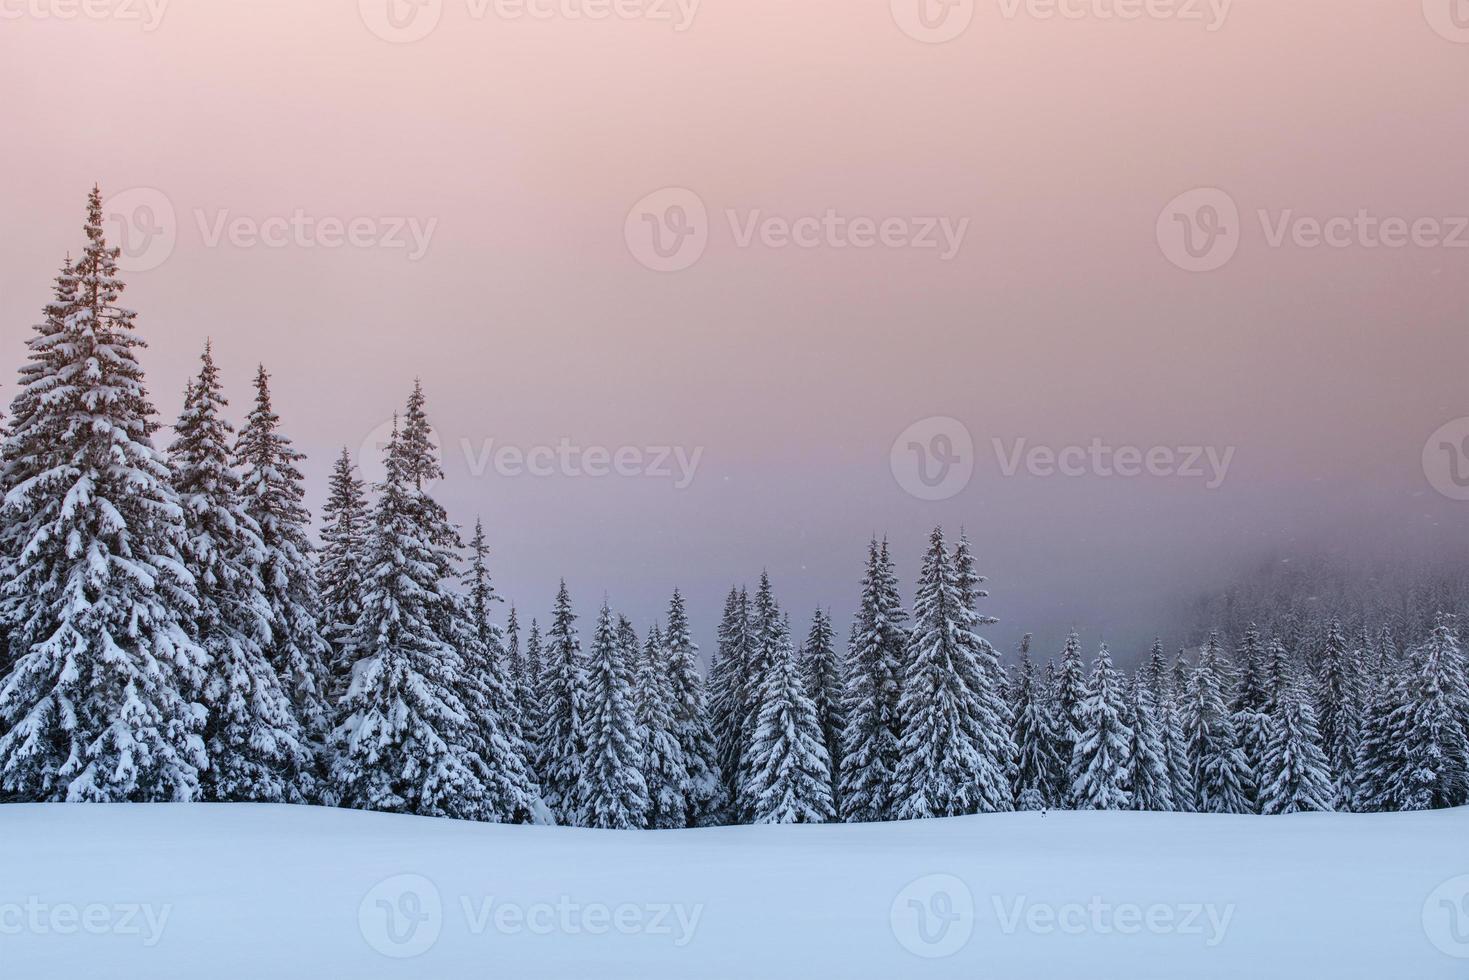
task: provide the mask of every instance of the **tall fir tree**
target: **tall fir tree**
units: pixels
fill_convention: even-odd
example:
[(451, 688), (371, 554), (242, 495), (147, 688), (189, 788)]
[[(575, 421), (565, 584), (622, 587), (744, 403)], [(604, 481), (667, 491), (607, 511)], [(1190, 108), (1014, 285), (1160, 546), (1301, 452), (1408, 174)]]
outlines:
[(1360, 665), (1354, 663), (1340, 622), (1334, 621), (1328, 627), (1317, 665), (1317, 712), (1323, 748), (1332, 772), (1335, 788), (1335, 806), (1340, 809), (1350, 809), (1354, 804), (1356, 776), (1355, 767), (1359, 731), (1358, 724), (1362, 702)]
[(629, 626), (619, 628), (605, 599), (598, 620), (587, 664), (586, 793), (583, 815), (586, 826), (604, 829), (632, 829), (644, 827), (650, 806), (648, 789), (641, 772), (640, 737), (632, 697), (635, 664), (639, 654), (636, 639)]
[(332, 652), (326, 693), (331, 701), (341, 697), (349, 681), (352, 666), (349, 642), (360, 616), (364, 579), (363, 561), (368, 537), (368, 508), (363, 481), (358, 477), (350, 453), (344, 448), (334, 464), (328, 488), (328, 498), (322, 509), (323, 525), (316, 572), (321, 608), (322, 633), (331, 645)]
[(1269, 815), (1332, 810), (1334, 793), (1327, 760), (1320, 746), (1320, 737), (1311, 700), (1301, 689), (1297, 679), (1292, 676), (1271, 700), (1267, 738), (1258, 777), (1260, 812)]
[(1112, 810), (1127, 809), (1131, 802), (1126, 788), (1130, 770), (1129, 752), (1132, 735), (1125, 721), (1124, 694), (1119, 676), (1113, 668), (1108, 646), (1102, 643), (1088, 682), (1086, 697), (1080, 706), (1081, 734), (1075, 744), (1069, 770), (1071, 808), (1081, 810)]
[(332, 788), (335, 800), (348, 807), (472, 819), (489, 816), (490, 793), (483, 780), (484, 763), (473, 754), (474, 726), (460, 692), (461, 659), (442, 628), (449, 621), (451, 601), (441, 585), (453, 572), (453, 555), (427, 536), (418, 517), (418, 494), (408, 476), (408, 464), (396, 425), (386, 452), (386, 474), (379, 490), (367, 558), (362, 614), (351, 640), (355, 662), (348, 691), (337, 707), (337, 724), (330, 736)]
[(786, 627), (767, 572), (763, 572), (749, 615), (749, 653), (747, 658), (745, 686), (746, 694), (739, 738), (742, 746), (735, 812), (741, 822), (749, 823), (756, 819), (756, 801), (749, 793), (749, 788), (758, 784), (757, 768), (766, 761), (752, 753), (764, 709), (765, 675), (777, 658), (782, 655), (781, 644), (789, 642), (789, 631)]
[(854, 643), (848, 651), (846, 685), (842, 702), (845, 724), (841, 757), (840, 799), (842, 819), (848, 822), (866, 822), (893, 819), (897, 808), (896, 792), (901, 733), (900, 687), (907, 636), (895, 574), (885, 541), (880, 547), (875, 537), (870, 544), (860, 606), (854, 630)]
[(547, 672), (544, 668), (544, 653), (537, 617), (532, 617), (526, 640), (524, 659), (526, 676), (522, 705), (522, 726), (533, 770), (539, 782), (543, 748), (541, 741), (545, 725), (545, 704)]
[(1181, 812), (1194, 811), (1197, 793), (1188, 760), (1187, 747), (1179, 705), (1180, 691), (1174, 687), (1174, 676), (1169, 670), (1160, 639), (1155, 639), (1145, 671), (1146, 683), (1155, 709), (1160, 736), (1163, 740), (1164, 756), (1173, 804), (1172, 809)]
[(722, 796), (732, 815), (737, 801), (739, 772), (744, 748), (741, 742), (741, 722), (748, 693), (748, 662), (750, 658), (749, 605), (747, 594), (741, 589), (732, 587), (726, 601), (718, 633), (718, 646), (711, 668), (711, 726), (714, 737), (721, 776), (724, 784)]
[(1082, 707), (1087, 696), (1087, 684), (1080, 639), (1076, 632), (1072, 631), (1065, 641), (1057, 672), (1052, 705), (1055, 714), (1053, 724), (1056, 741), (1056, 749), (1064, 767), (1061, 787), (1063, 804), (1069, 807), (1071, 803), (1071, 782), (1070, 765), (1075, 753), (1075, 747), (1085, 731), (1085, 721), (1082, 715)]
[(647, 793), (648, 806), (644, 825), (650, 829), (676, 829), (689, 826), (691, 784), (681, 745), (675, 728), (672, 685), (665, 642), (661, 631), (656, 624), (649, 632), (639, 661), (635, 687), (636, 721), (641, 741), (639, 753), (642, 774)]
[(557, 594), (551, 625), (547, 631), (542, 651), (545, 659), (541, 733), (538, 740), (539, 762), (536, 769), (545, 799), (560, 824), (584, 826), (583, 808), (587, 798), (588, 720), (588, 692), (587, 669), (575, 623), (576, 618), (564, 579)]
[(1254, 776), (1261, 770), (1268, 740), (1270, 736), (1271, 715), (1268, 709), (1265, 670), (1265, 654), (1258, 628), (1252, 623), (1246, 628), (1237, 651), (1238, 677), (1231, 703), (1232, 719), (1245, 757), (1247, 770), (1251, 775), (1251, 782), (1245, 788), (1252, 810), (1259, 811), (1259, 789)]
[(199, 612), (195, 586), (181, 561), (182, 513), (166, 460), (151, 442), (158, 425), (136, 353), (145, 344), (134, 328), (135, 313), (119, 306), (118, 250), (105, 243), (101, 191), (94, 186), (87, 201), (86, 247), (78, 263), (58, 281), (55, 301), (28, 342), (29, 362), (22, 372), (4, 444), (6, 491), (1, 511), (0, 592), (12, 666), (0, 689), (0, 786), (12, 797), (35, 801), (167, 801), (196, 799), (207, 758), (202, 733), (206, 712), (199, 702), (206, 657), (186, 627)]
[(981, 634), (981, 627), (998, 623), (998, 618), (980, 614), (976, 608), (978, 600), (988, 598), (989, 593), (982, 587), (986, 579), (979, 575), (967, 534), (962, 530), (953, 552), (954, 581), (958, 592), (960, 625), (956, 638), (967, 654), (961, 661), (964, 666), (964, 681), (974, 700), (974, 710), (965, 718), (969, 733), (981, 755), (980, 779), (975, 788), (979, 812), (1010, 811), (1013, 807), (1011, 788), (1015, 776), (1016, 747), (1011, 734), (1011, 719), (1005, 693), (1005, 674), (998, 651)]
[(1227, 707), (1227, 691), (1230, 686), (1217, 635), (1212, 635), (1189, 678), (1189, 692), (1185, 709), (1185, 728), (1190, 766), (1197, 794), (1197, 810), (1206, 813), (1245, 813), (1251, 810), (1246, 788), (1251, 782), (1244, 753), (1240, 747), (1232, 716)]
[(673, 726), (688, 777), (685, 826), (705, 826), (715, 821), (724, 804), (723, 788), (704, 684), (698, 668), (698, 648), (693, 641), (684, 598), (676, 588), (669, 603), (667, 626), (664, 638), (666, 650), (666, 671), (669, 680)]
[[(843, 722), (842, 692), (844, 687), (842, 664), (836, 651), (831, 617), (828, 611), (818, 608), (813, 615), (811, 624), (801, 655), (801, 670), (807, 693), (814, 706), (833, 774), (839, 773)], [(832, 789), (834, 805), (839, 809), (838, 787), (835, 779)]]
[(235, 450), (236, 463), (242, 470), (241, 492), (245, 510), (258, 526), (265, 552), (260, 574), (264, 593), (271, 610), (272, 636), (266, 652), (281, 678), (308, 737), (318, 742), (325, 737), (332, 713), (326, 696), (332, 650), (320, 630), (320, 603), (312, 568), (309, 535), (310, 515), (304, 505), (303, 477), (298, 466), (305, 458), (280, 431), (280, 419), (272, 407), (268, 372), (260, 365), (255, 378), (256, 400), (239, 435)]
[(835, 818), (830, 789), (832, 781), (830, 767), (815, 707), (807, 694), (790, 636), (789, 623), (777, 615), (764, 642), (769, 645), (755, 700), (760, 709), (748, 752), (748, 767), (740, 799), (747, 801), (747, 820), (759, 824), (823, 823)]
[(1013, 738), (1017, 748), (1017, 761), (1014, 787), (1016, 808), (1023, 810), (1039, 810), (1061, 805), (1065, 798), (1061, 788), (1067, 765), (1058, 757), (1053, 714), (1045, 691), (1043, 680), (1036, 677), (1028, 652), (1023, 654), (1015, 676), (1012, 710)]
[(1465, 727), (1469, 722), (1469, 686), (1464, 657), (1455, 634), (1455, 617), (1440, 612), (1428, 640), (1415, 652), (1416, 683), (1403, 726), (1406, 764), (1401, 771), (1403, 784), (1397, 795), (1403, 810), (1420, 810), (1462, 806), (1469, 802), (1469, 735)]
[(221, 415), (226, 404), (210, 345), (205, 344), (199, 375), (189, 383), (169, 454), (174, 486), (184, 513), (183, 560), (196, 582), (199, 600), (194, 632), (210, 658), (202, 699), (208, 715), (204, 734), (211, 764), (204, 778), (204, 798), (217, 801), (304, 802), (311, 797), (314, 760), (290, 701), (264, 651), (271, 638), (271, 609), (259, 577), (266, 555), (258, 527), (241, 504), (239, 479), (230, 466), (232, 428)]
[(1145, 670), (1134, 675), (1128, 687), (1124, 721), (1130, 732), (1125, 786), (1132, 809), (1143, 811), (1174, 811), (1177, 807), (1174, 792), (1174, 782), (1168, 759), (1168, 737)]

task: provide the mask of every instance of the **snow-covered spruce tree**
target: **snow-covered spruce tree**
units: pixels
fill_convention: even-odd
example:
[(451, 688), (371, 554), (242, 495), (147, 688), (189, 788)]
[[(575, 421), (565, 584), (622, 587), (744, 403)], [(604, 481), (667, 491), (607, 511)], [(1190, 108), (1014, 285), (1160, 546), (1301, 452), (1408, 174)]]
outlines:
[(101, 192), (94, 187), (88, 199), (85, 252), (57, 286), (57, 299), (29, 342), (29, 363), (22, 373), (4, 445), (6, 492), (0, 517), (4, 543), (0, 579), (12, 666), (0, 690), (0, 784), (10, 798), (34, 801), (163, 801), (195, 799), (207, 758), (201, 734), (206, 714), (199, 700), (206, 656), (186, 628), (198, 611), (194, 585), (181, 560), (182, 514), (166, 461), (151, 441), (158, 424), (135, 352), (145, 344), (133, 328), (134, 313), (118, 306), (117, 251), (104, 242)]
[(539, 766), (543, 757), (541, 740), (545, 724), (545, 714), (544, 710), (547, 672), (543, 670), (544, 657), (538, 620), (533, 616), (527, 636), (524, 658), (526, 676), (522, 704), (522, 727), (529, 754), (529, 760), (539, 782), (540, 776)]
[(1087, 684), (1079, 635), (1073, 630), (1068, 636), (1061, 654), (1052, 703), (1054, 714), (1052, 727), (1055, 734), (1057, 753), (1064, 766), (1061, 805), (1070, 806), (1071, 778), (1069, 768), (1075, 753), (1075, 746), (1082, 736), (1085, 723), (1081, 713), (1083, 703), (1087, 696)]
[(558, 592), (551, 625), (548, 629), (542, 651), (545, 658), (541, 734), (538, 740), (539, 762), (536, 768), (544, 797), (562, 825), (585, 826), (583, 809), (587, 794), (588, 732), (588, 692), (587, 669), (576, 627), (568, 590), (563, 579)]
[(495, 591), (487, 567), (488, 549), (481, 521), (477, 520), (470, 548), (470, 561), (462, 577), (463, 593), (454, 599), (458, 608), (450, 638), (459, 657), (457, 688), (470, 718), (466, 731), (469, 758), (481, 764), (479, 774), (485, 788), (485, 819), (497, 822), (552, 822), (533, 777), (516, 704), (501, 666), (504, 658), (502, 634), (491, 613), (500, 598)]
[(323, 526), (317, 564), (317, 579), (321, 608), (322, 633), (328, 639), (332, 650), (327, 693), (331, 701), (340, 698), (349, 682), (352, 665), (348, 643), (360, 614), (364, 579), (363, 560), (366, 548), (368, 507), (363, 482), (357, 475), (350, 455), (345, 447), (334, 464), (329, 483), (329, 496), (322, 510)]
[(982, 588), (985, 578), (979, 575), (967, 536), (962, 530), (953, 553), (954, 582), (959, 596), (960, 627), (958, 641), (968, 654), (961, 662), (965, 669), (964, 682), (974, 698), (975, 710), (965, 720), (984, 761), (980, 769), (981, 779), (975, 788), (979, 812), (1010, 811), (1013, 807), (1011, 789), (1015, 772), (1016, 747), (1011, 734), (1011, 718), (1005, 694), (1005, 674), (998, 651), (980, 634), (980, 627), (997, 623), (998, 619), (977, 613), (976, 603), (990, 594)]
[(735, 812), (740, 822), (749, 823), (755, 820), (755, 800), (747, 794), (748, 788), (758, 782), (756, 768), (764, 762), (751, 754), (763, 709), (764, 675), (781, 651), (781, 644), (789, 641), (789, 632), (773, 593), (773, 589), (767, 572), (762, 572), (759, 587), (752, 605), (749, 620), (751, 645), (747, 666), (745, 715), (741, 725), (740, 741), (745, 748), (742, 752)]
[(1146, 681), (1156, 713), (1156, 719), (1164, 747), (1164, 759), (1168, 775), (1174, 811), (1191, 812), (1195, 809), (1196, 790), (1188, 760), (1187, 747), (1179, 705), (1179, 691), (1175, 689), (1173, 677), (1169, 671), (1160, 639), (1155, 639), (1145, 671)]
[(1399, 660), (1394, 652), (1393, 663), (1377, 676), (1363, 714), (1354, 769), (1358, 777), (1354, 808), (1361, 812), (1395, 811), (1403, 808), (1408, 784), (1405, 776), (1409, 768), (1408, 736), (1414, 700), (1417, 695), (1417, 671)]
[(514, 716), (526, 749), (527, 764), (533, 767), (537, 755), (534, 745), (535, 733), (533, 703), (537, 696), (527, 659), (520, 637), (520, 625), (516, 608), (512, 603), (509, 610), (504, 636), (504, 669), (505, 679), (512, 695)]
[(909, 651), (904, 660), (900, 706), (901, 734), (892, 816), (897, 819), (919, 819), (975, 813), (991, 807), (985, 791), (998, 783), (1004, 785), (1004, 809), (1011, 808), (1005, 762), (991, 757), (977, 737), (984, 725), (998, 723), (998, 719), (984, 719), (984, 705), (970, 683), (982, 672), (974, 657), (974, 643), (968, 642), (970, 622), (963, 609), (963, 599), (941, 528), (933, 529), (916, 590)]
[(311, 792), (314, 757), (279, 678), (264, 653), (271, 636), (271, 609), (259, 577), (266, 555), (257, 524), (244, 510), (237, 477), (230, 465), (232, 428), (221, 414), (225, 402), (210, 345), (205, 345), (199, 375), (189, 383), (169, 454), (174, 486), (183, 510), (184, 532), (180, 550), (186, 566), (196, 581), (199, 603), (193, 630), (210, 658), (201, 698), (208, 713), (204, 735), (211, 763), (203, 779), (203, 798), (219, 801), (306, 802)]
[(901, 732), (900, 683), (907, 637), (896, 578), (886, 545), (871, 540), (860, 608), (854, 626), (855, 640), (847, 655), (846, 685), (843, 696), (844, 726), (839, 791), (842, 819), (848, 822), (868, 822), (892, 819), (896, 811), (897, 770)]
[(1184, 721), (1190, 767), (1197, 794), (1197, 810), (1206, 813), (1245, 813), (1251, 810), (1246, 791), (1251, 778), (1226, 702), (1226, 693), (1229, 683), (1216, 635), (1212, 635), (1190, 677)]
[(1124, 718), (1131, 735), (1127, 756), (1128, 771), (1125, 786), (1132, 810), (1171, 811), (1176, 809), (1172, 775), (1169, 770), (1167, 736), (1144, 669), (1133, 676), (1128, 687)]
[(585, 826), (604, 829), (635, 829), (645, 826), (650, 804), (647, 787), (641, 774), (640, 737), (632, 697), (635, 664), (638, 654), (635, 636), (629, 649), (628, 630), (620, 630), (605, 599), (598, 620), (587, 664), (586, 759), (586, 796), (582, 813)]
[(241, 492), (245, 510), (258, 526), (266, 554), (260, 572), (264, 593), (271, 610), (272, 637), (266, 651), (290, 697), (307, 737), (318, 742), (325, 737), (332, 716), (326, 693), (331, 648), (320, 630), (320, 603), (313, 574), (309, 536), (310, 515), (304, 505), (303, 478), (298, 466), (304, 457), (279, 430), (280, 421), (272, 407), (268, 372), (260, 365), (255, 380), (256, 400), (236, 443), (235, 459), (242, 472)]
[(789, 623), (777, 615), (772, 635), (765, 640), (770, 646), (755, 699), (760, 708), (757, 724), (748, 750), (749, 767), (740, 798), (748, 802), (747, 820), (753, 824), (821, 823), (836, 819), (830, 789), (832, 781), (829, 761), (814, 705), (807, 694), (790, 636)]
[(474, 753), (475, 731), (458, 685), (463, 662), (441, 628), (451, 619), (452, 601), (441, 585), (453, 572), (453, 554), (428, 537), (419, 519), (418, 493), (410, 479), (396, 423), (386, 454), (386, 475), (379, 487), (366, 559), (362, 613), (350, 641), (355, 657), (350, 686), (337, 708), (337, 724), (330, 736), (332, 795), (342, 806), (468, 819), (495, 818), (483, 778), (484, 764)]
[(1320, 738), (1311, 700), (1293, 677), (1272, 700), (1268, 735), (1258, 779), (1260, 812), (1268, 815), (1332, 810), (1334, 793), (1326, 758), (1319, 744)]
[[(843, 723), (842, 712), (843, 670), (834, 642), (834, 633), (830, 613), (819, 608), (813, 614), (811, 626), (801, 653), (801, 668), (808, 695), (813, 702), (833, 773), (839, 772)], [(833, 783), (833, 803), (839, 807), (838, 787)]]
[(1102, 643), (1088, 683), (1087, 695), (1080, 708), (1082, 727), (1081, 734), (1075, 744), (1069, 771), (1070, 783), (1069, 798), (1072, 809), (1080, 810), (1117, 810), (1130, 808), (1130, 801), (1126, 787), (1130, 769), (1129, 750), (1132, 736), (1124, 717), (1124, 694), (1121, 680), (1113, 668), (1107, 644)]
[(747, 665), (750, 657), (749, 606), (747, 594), (741, 589), (732, 587), (727, 599), (718, 632), (718, 646), (711, 668), (711, 728), (714, 736), (719, 767), (724, 786), (723, 797), (732, 817), (737, 804), (739, 770), (744, 747), (740, 739), (740, 723), (748, 694)]
[(1232, 713), (1232, 718), (1246, 761), (1246, 767), (1251, 776), (1251, 782), (1245, 787), (1253, 812), (1259, 812), (1258, 789), (1255, 778), (1261, 767), (1271, 724), (1267, 703), (1266, 679), (1264, 675), (1265, 655), (1258, 628), (1252, 623), (1246, 628), (1236, 652), (1237, 678), (1229, 705)]
[(1330, 766), (1336, 790), (1334, 804), (1339, 810), (1352, 808), (1355, 792), (1355, 767), (1362, 699), (1360, 664), (1354, 662), (1340, 623), (1334, 620), (1328, 628), (1317, 668), (1317, 712), (1323, 748)]
[(1017, 748), (1017, 761), (1014, 788), (1017, 809), (1034, 810), (1058, 806), (1064, 798), (1060, 788), (1067, 767), (1058, 756), (1051, 708), (1045, 695), (1044, 686), (1036, 677), (1028, 652), (1023, 654), (1015, 675), (1013, 706), (1013, 738)]
[(697, 666), (698, 650), (692, 639), (684, 599), (676, 588), (669, 604), (667, 628), (664, 639), (674, 732), (677, 738), (688, 777), (686, 826), (705, 826), (713, 822), (724, 805), (723, 786), (718, 765), (715, 741), (711, 729), (703, 679)]
[(648, 806), (644, 825), (650, 829), (676, 829), (688, 826), (690, 781), (681, 746), (675, 730), (671, 681), (666, 662), (667, 653), (661, 630), (655, 625), (649, 632), (639, 661), (634, 695), (636, 702), (636, 721), (641, 740), (639, 755), (643, 780), (647, 790)]
[(1405, 731), (1404, 744), (1407, 763), (1402, 774), (1403, 785), (1397, 794), (1403, 810), (1422, 810), (1461, 806), (1469, 801), (1469, 737), (1465, 727), (1469, 720), (1469, 679), (1466, 675), (1465, 659), (1454, 632), (1455, 617), (1440, 612), (1429, 639), (1415, 652), (1416, 683), (1412, 698), (1408, 702), (1405, 723), (1398, 726)]

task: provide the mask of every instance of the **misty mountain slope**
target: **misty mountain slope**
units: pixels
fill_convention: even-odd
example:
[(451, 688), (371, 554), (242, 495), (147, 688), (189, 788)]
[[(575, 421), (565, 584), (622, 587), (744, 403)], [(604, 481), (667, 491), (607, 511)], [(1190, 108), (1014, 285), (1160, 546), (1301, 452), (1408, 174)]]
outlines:
[(1469, 964), (1448, 954), (1469, 955), (1469, 877), (1469, 815), (1469, 810), (1375, 815), (1317, 814), (1272, 818), (1117, 812), (1004, 814), (898, 824), (728, 828), (667, 832), (619, 832), (478, 824), (354, 811), (262, 805), (13, 805), (0, 808), (0, 971), (13, 977), (217, 978), (377, 977), (1047, 977), (1084, 971), (1090, 977), (1458, 977)]

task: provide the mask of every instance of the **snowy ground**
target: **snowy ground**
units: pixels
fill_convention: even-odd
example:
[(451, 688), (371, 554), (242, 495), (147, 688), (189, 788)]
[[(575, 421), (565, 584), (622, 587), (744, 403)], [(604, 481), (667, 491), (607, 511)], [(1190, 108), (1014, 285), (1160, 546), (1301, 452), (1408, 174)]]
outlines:
[(1469, 836), (1469, 813), (1258, 818), (1119, 813), (1012, 814), (892, 825), (726, 829), (659, 833), (622, 833), (479, 825), (347, 811), (246, 805), (102, 806), (0, 806), (0, 978), (434, 978), (925, 978), (1115, 977), (1446, 978), (1468, 974), (1469, 938), (1469, 876)]

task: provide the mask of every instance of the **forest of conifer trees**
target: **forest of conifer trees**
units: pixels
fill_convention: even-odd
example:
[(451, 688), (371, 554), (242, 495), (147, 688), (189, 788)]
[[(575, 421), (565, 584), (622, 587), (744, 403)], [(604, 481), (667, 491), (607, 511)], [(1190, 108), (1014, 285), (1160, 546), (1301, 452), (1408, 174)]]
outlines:
[(0, 628), (5, 633), (0, 712), (0, 798), (9, 801), (243, 801), (308, 803), (484, 821), (660, 830), (720, 824), (903, 820), (1046, 808), (1273, 814), (1330, 810), (1421, 810), (1469, 803), (1469, 686), (1458, 595), (1432, 591), (1383, 598), (1408, 614), (1374, 618), (1353, 608), (1241, 621), (1234, 607), (1199, 646), (1175, 652), (1156, 642), (1134, 670), (1121, 669), (1104, 643), (1087, 654), (1076, 632), (1054, 656), (1040, 656), (1026, 639), (1009, 666), (986, 638), (988, 598), (969, 537), (935, 528), (927, 542), (910, 542), (922, 565), (906, 604), (888, 540), (870, 541), (844, 647), (827, 608), (794, 623), (768, 573), (729, 590), (706, 677), (683, 595), (672, 589), (661, 622), (635, 625), (606, 600), (579, 608), (565, 585), (538, 616), (504, 603), (491, 577), (489, 530), (476, 521), (469, 539), (429, 490), (442, 477), (422, 386), (412, 387), (385, 450), (383, 480), (367, 487), (346, 450), (335, 462), (319, 527), (305, 508), (301, 457), (271, 405), (270, 374), (260, 366), (238, 431), (208, 342), (167, 439), (139, 360), (145, 334), (120, 302), (117, 253), (104, 239), (100, 191), (89, 196), (83, 249), (56, 275), (53, 297), (31, 334), (0, 444)]

